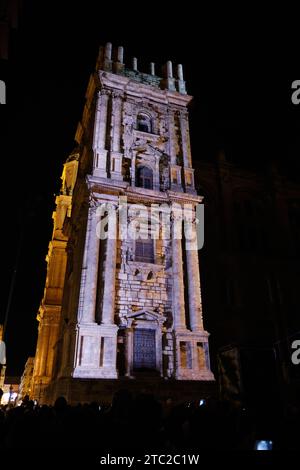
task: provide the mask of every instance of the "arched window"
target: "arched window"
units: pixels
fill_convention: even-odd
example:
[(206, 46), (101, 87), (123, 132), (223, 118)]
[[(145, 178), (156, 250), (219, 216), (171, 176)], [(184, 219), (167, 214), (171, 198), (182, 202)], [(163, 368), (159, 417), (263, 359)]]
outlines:
[(148, 167), (144, 166), (142, 166), (137, 169), (136, 186), (148, 189), (153, 189), (153, 174), (152, 170)]
[(141, 113), (139, 113), (137, 117), (137, 130), (144, 132), (151, 133), (152, 131), (151, 119), (150, 118), (147, 114)]

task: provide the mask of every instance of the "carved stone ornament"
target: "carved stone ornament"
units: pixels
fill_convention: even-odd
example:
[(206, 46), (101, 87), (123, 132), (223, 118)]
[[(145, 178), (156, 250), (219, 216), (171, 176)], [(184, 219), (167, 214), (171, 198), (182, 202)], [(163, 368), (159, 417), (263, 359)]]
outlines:
[(143, 282), (150, 281), (155, 282), (156, 278), (164, 273), (164, 269), (163, 265), (159, 265), (155, 264), (138, 262), (132, 261), (128, 261), (126, 268), (127, 273), (134, 276), (136, 280), (145, 281)]

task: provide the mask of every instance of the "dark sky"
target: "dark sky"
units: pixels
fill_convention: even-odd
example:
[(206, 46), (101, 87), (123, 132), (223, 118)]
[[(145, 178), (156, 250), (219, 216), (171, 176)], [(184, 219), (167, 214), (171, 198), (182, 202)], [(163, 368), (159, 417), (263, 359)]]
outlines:
[(280, 52), (269, 40), (255, 44), (252, 30), (244, 30), (243, 22), (230, 37), (224, 23), (221, 28), (214, 15), (210, 17), (190, 9), (183, 11), (173, 5), (173, 18), (160, 7), (152, 11), (146, 9), (148, 4), (138, 3), (136, 8), (125, 3), (120, 7), (117, 2), (87, 1), (83, 2), (66, 1), (24, 2), (19, 28), (13, 39), (13, 51), (6, 71), (8, 91), (7, 104), (1, 112), (2, 240), (2, 291), (0, 307), (0, 321), (3, 321), (15, 262), (18, 257), (18, 268), (9, 316), (6, 340), (8, 351), (8, 374), (21, 374), (28, 355), (34, 355), (37, 332), (36, 314), (42, 297), (46, 266), (45, 259), (52, 226), (51, 214), (54, 208), (54, 194), (59, 191), (62, 164), (74, 145), (74, 133), (84, 105), (84, 95), (90, 73), (93, 71), (99, 45), (110, 41), (116, 46), (125, 46), (125, 61), (129, 64), (132, 56), (138, 57), (139, 70), (147, 71), (151, 61), (161, 65), (170, 59), (177, 63), (183, 63), (189, 93), (195, 97), (191, 113), (192, 145), (194, 164), (203, 159), (213, 160), (218, 150), (225, 149), (228, 158), (244, 166), (252, 166), (261, 172), (270, 159), (277, 159), (284, 170), (296, 179), (299, 172), (300, 136), (300, 109), (291, 104), (291, 82), (298, 77), (280, 78)]

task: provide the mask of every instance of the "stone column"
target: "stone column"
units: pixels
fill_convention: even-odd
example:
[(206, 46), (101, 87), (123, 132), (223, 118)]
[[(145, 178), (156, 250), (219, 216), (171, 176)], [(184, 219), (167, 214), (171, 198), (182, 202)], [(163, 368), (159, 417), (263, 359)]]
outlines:
[(41, 321), (40, 342), (39, 347), (40, 345), (39, 356), (39, 367), (37, 371), (37, 375), (40, 377), (45, 376), (46, 372), (46, 364), (48, 347), (49, 337), (48, 338), (49, 332), (49, 326), (45, 320), (44, 317)]
[[(40, 361), (41, 342), (41, 320), (39, 320), (38, 331), (37, 345), (36, 349), (36, 353), (35, 357), (34, 366), (33, 377), (35, 377), (39, 375)], [(37, 320), (39, 317), (38, 315)]]
[(79, 315), (78, 322), (81, 323), (95, 323), (95, 318), (96, 299), (97, 289), (98, 265), (100, 242), (96, 232), (98, 218), (96, 212), (96, 207), (91, 207), (89, 208), (84, 255), (81, 276)]
[(176, 159), (176, 147), (175, 149), (176, 143), (175, 128), (174, 115), (173, 110), (169, 110), (168, 115), (169, 138), (169, 153), (171, 161), (171, 165), (175, 165), (177, 164)]
[(162, 317), (164, 318), (159, 319), (155, 334), (156, 346), (156, 367), (159, 372), (160, 372), (160, 376), (163, 377), (163, 356), (162, 343), (163, 329), (163, 325), (166, 319), (166, 317)]
[(153, 172), (153, 189), (157, 191), (161, 190), (160, 189), (160, 170), (159, 159), (157, 159), (155, 163), (155, 169)]
[(115, 92), (114, 94), (113, 92), (112, 113), (113, 117), (112, 128), (112, 148), (113, 152), (120, 152), (121, 130), (122, 105), (122, 95), (119, 93)]
[(126, 340), (125, 347), (125, 355), (126, 371), (125, 375), (128, 377), (132, 377), (133, 365), (133, 339), (134, 331), (130, 324), (130, 326), (126, 329), (126, 333), (125, 342)]
[(43, 347), (42, 342), (42, 321), (41, 319), (39, 320), (38, 335), (37, 343), (36, 354), (34, 370), (34, 377), (40, 375), (41, 364), (41, 360), (42, 348)]
[(47, 377), (51, 378), (53, 373), (53, 365), (54, 361), (55, 349), (57, 345), (59, 330), (59, 319), (55, 314), (47, 321), (49, 321), (50, 335), (48, 349), (47, 360), (46, 371), (46, 375)]
[(116, 240), (113, 239), (117, 229), (113, 219), (109, 219), (108, 224), (108, 231), (109, 237), (107, 241), (107, 257), (105, 264), (102, 321), (100, 325), (95, 321), (96, 296), (98, 286), (97, 279), (98, 275), (100, 238), (102, 234), (101, 230), (96, 230), (97, 223), (101, 216), (100, 211), (95, 214), (95, 210), (90, 210), (84, 261), (84, 267), (86, 270), (86, 277), (83, 268), (82, 277), (82, 290), (83, 294), (82, 301), (80, 299), (80, 320), (77, 326), (76, 351), (76, 365), (73, 373), (73, 377), (89, 378), (117, 378), (116, 362), (117, 344), (117, 336), (118, 326), (113, 323), (114, 317), (114, 288), (116, 261)]
[(122, 180), (122, 153), (120, 152), (121, 148), (121, 131), (122, 109), (122, 95), (117, 92), (113, 92), (112, 113), (112, 141), (111, 164), (111, 177), (114, 179)]
[(170, 165), (170, 175), (171, 189), (177, 191), (182, 189), (181, 184), (181, 166), (177, 165), (176, 147), (177, 145), (177, 136), (175, 130), (175, 119), (173, 110), (169, 110), (168, 116), (169, 128), (169, 143)]
[(183, 159), (184, 163), (184, 167), (188, 168), (192, 168), (191, 157), (191, 151), (190, 142), (189, 129), (188, 114), (185, 112), (181, 112), (180, 115), (180, 125), (181, 131), (182, 145)]
[(136, 151), (133, 151), (132, 153), (131, 170), (131, 184), (132, 186), (136, 186), (136, 155)]
[(173, 315), (174, 327), (176, 331), (186, 329), (185, 311), (184, 302), (184, 294), (183, 271), (182, 246), (182, 241), (179, 235), (179, 227), (181, 224), (181, 216), (176, 221), (175, 217), (172, 222), (172, 261), (173, 291), (172, 299), (173, 309)]
[(69, 323), (68, 325), (64, 325), (64, 327), (62, 335), (62, 357), (60, 366), (59, 371), (59, 376), (64, 374), (67, 369), (69, 365), (69, 360), (68, 362), (69, 356), (70, 335), (70, 328)]
[(107, 163), (107, 150), (105, 149), (106, 143), (107, 119), (108, 103), (110, 92), (107, 90), (102, 90), (98, 94), (98, 99), (97, 99), (95, 120), (94, 131), (93, 148), (94, 152), (94, 167), (93, 174), (97, 176), (103, 177), (107, 178), (107, 173), (106, 169)]
[[(202, 309), (200, 279), (199, 266), (197, 245), (195, 237), (193, 241), (186, 239), (185, 247), (186, 253), (187, 270), (188, 280), (188, 288), (190, 323), (191, 328), (193, 332), (201, 331), (203, 330)], [(191, 234), (196, 237), (196, 229), (194, 221), (190, 222)]]
[(116, 209), (113, 205), (109, 210), (108, 230), (107, 247), (105, 265), (105, 272), (104, 277), (105, 281), (103, 297), (102, 324), (109, 325), (114, 324), (115, 298), (115, 289), (116, 267), (117, 245), (117, 214)]

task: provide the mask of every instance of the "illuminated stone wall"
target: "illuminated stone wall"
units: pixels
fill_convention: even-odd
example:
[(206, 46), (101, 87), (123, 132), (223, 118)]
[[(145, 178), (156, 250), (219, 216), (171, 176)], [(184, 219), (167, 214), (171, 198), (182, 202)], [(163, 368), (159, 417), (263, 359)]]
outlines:
[[(143, 205), (148, 216), (153, 206), (163, 206), (170, 210), (175, 204), (182, 209), (188, 205), (191, 228), (195, 230), (196, 208), (202, 199), (195, 192), (189, 131), (188, 106), (192, 98), (187, 94), (181, 64), (174, 68), (170, 60), (164, 68), (163, 77), (156, 76), (154, 63), (150, 64), (149, 73), (138, 72), (137, 59), (133, 58), (132, 69), (124, 65), (123, 48), (119, 47), (113, 55), (112, 45), (108, 44), (100, 50), (95, 73), (90, 77), (83, 114), (76, 132), (78, 147), (78, 171), (75, 179), (71, 176), (71, 194), (63, 191), (57, 203), (58, 232), (66, 245), (67, 263), (64, 281), (62, 275), (64, 268), (59, 268), (59, 258), (49, 257), (45, 295), (41, 305), (40, 328), (35, 369), (37, 379), (45, 377), (45, 367), (52, 375), (52, 381), (70, 377), (82, 379), (116, 379), (121, 376), (135, 377), (138, 373), (154, 372), (161, 377), (183, 380), (212, 380), (213, 376), (210, 370), (208, 348), (208, 335), (203, 326), (201, 292), (197, 249), (189, 251), (189, 241), (174, 238), (177, 220), (174, 214), (170, 217), (170, 237), (163, 238), (161, 218), (158, 224), (159, 238), (154, 241), (152, 258), (144, 259), (138, 256), (138, 244), (130, 238), (120, 236), (120, 200), (125, 200), (130, 205)], [(45, 319), (47, 299), (56, 295), (57, 315), (60, 319), (58, 328)], [(104, 206), (113, 209), (117, 215), (108, 219), (107, 229), (110, 235), (106, 241), (97, 236), (104, 226), (103, 216), (98, 213)], [(46, 362), (43, 347), (47, 338), (53, 338), (54, 354), (49, 348)], [(52, 264), (54, 273), (61, 273), (60, 281), (51, 285)], [(126, 214), (126, 226), (132, 222), (132, 215)], [(54, 319), (53, 307), (50, 313)]]

